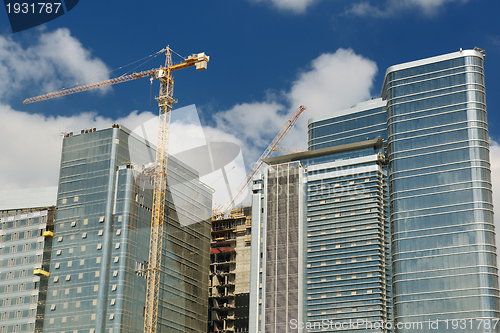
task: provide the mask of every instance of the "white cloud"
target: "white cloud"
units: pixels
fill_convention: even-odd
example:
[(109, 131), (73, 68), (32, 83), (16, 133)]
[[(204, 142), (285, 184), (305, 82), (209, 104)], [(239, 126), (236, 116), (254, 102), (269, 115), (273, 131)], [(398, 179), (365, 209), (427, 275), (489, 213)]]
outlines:
[(469, 0), (387, 0), (382, 6), (372, 5), (369, 1), (365, 1), (353, 4), (344, 13), (357, 16), (368, 16), (381, 18), (385, 17), (389, 17), (403, 11), (407, 11), (417, 9), (421, 11), (426, 16), (435, 16), (445, 5), (453, 3), (464, 3)]
[(299, 74), (297, 79), (293, 84), (287, 95), (290, 105), (297, 107), (300, 105), (304, 105), (308, 107), (304, 118), (302, 118), (300, 124), (304, 125), (307, 119), (314, 117), (332, 117), (340, 114), (339, 111), (347, 109), (356, 103), (367, 100), (371, 97), (370, 92), (373, 86), (373, 81), (377, 71), (376, 63), (372, 61), (354, 53), (353, 49), (339, 49), (334, 53), (322, 54), (311, 62), (310, 69)]
[(85, 128), (100, 128), (109, 127), (112, 122), (119, 123), (132, 128), (154, 116), (148, 112), (139, 113), (135, 111), (123, 118), (114, 120), (99, 116), (95, 113), (90, 112), (68, 117), (63, 116), (49, 117), (38, 114), (31, 114), (14, 110), (9, 106), (0, 104), (0, 119), (9, 119), (0, 123), (0, 142), (5, 143), (0, 146), (0, 154), (2, 161), (0, 168), (0, 190), (42, 187), (47, 186), (56, 186), (58, 181), (62, 139), (61, 133), (72, 131), (76, 133)]
[[(495, 208), (500, 207), (500, 144), (493, 140), (491, 140), (490, 147), (491, 178), (493, 193), (493, 204)], [(496, 233), (496, 246), (500, 248), (500, 214), (497, 209), (495, 209), (496, 213), (494, 216), (495, 225)], [(497, 257), (497, 264), (500, 268), (500, 257)]]
[(0, 35), (0, 78), (0, 99), (5, 101), (8, 96), (21, 89), (25, 91), (28, 87), (37, 87), (35, 92), (40, 94), (62, 89), (66, 85), (87, 84), (89, 78), (100, 77), (92, 82), (109, 79), (108, 68), (101, 59), (93, 58), (90, 52), (74, 37), (70, 33), (68, 29), (61, 28), (51, 32), (42, 32), (35, 45), (25, 48), (19, 43), (10, 38)]
[(275, 7), (280, 10), (292, 12), (296, 14), (306, 13), (305, 12), (308, 6), (312, 5), (313, 3), (317, 1), (318, 0), (252, 0), (255, 2), (265, 2), (270, 3)]
[(325, 53), (313, 60), (306, 70), (301, 71), (288, 91), (281, 92), (284, 99), (283, 103), (272, 101), (239, 104), (228, 110), (217, 113), (214, 117), (217, 129), (229, 133), (242, 140), (247, 163), (257, 159), (292, 114), (301, 104), (308, 108), (300, 117), (283, 141), (283, 145), (296, 148), (307, 148), (307, 122), (308, 118), (329, 117), (339, 115), (341, 110), (349, 109), (355, 103), (366, 100), (371, 97), (370, 93), (377, 70), (376, 64), (372, 61), (354, 53), (351, 49), (340, 49), (333, 53)]

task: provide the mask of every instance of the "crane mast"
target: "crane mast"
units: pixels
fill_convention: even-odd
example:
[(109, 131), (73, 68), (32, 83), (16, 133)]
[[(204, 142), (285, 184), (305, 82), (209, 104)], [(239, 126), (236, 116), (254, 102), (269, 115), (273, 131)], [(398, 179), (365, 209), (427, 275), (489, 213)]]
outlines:
[(174, 83), (172, 72), (184, 68), (195, 66), (198, 71), (206, 69), (209, 58), (205, 53), (192, 54), (179, 64), (172, 64), (170, 48), (168, 46), (157, 53), (166, 52), (165, 66), (145, 71), (86, 85), (80, 86), (25, 99), (22, 104), (27, 104), (94, 89), (150, 76), (151, 80), (158, 79), (160, 83), (159, 96), (155, 98), (159, 106), (159, 119), (156, 158), (153, 178), (154, 182), (149, 253), (149, 265), (147, 269), (147, 284), (144, 329), (144, 333), (156, 333), (160, 282), (162, 245), (163, 241), (163, 227), (165, 215), (165, 207), (166, 189), (170, 118), (173, 104), (177, 102), (173, 98), (173, 87)]
[(171, 110), (175, 101), (173, 98), (173, 86), (174, 82), (171, 72), (171, 55), (169, 47), (167, 48), (165, 67), (157, 71), (157, 78), (160, 82), (160, 86), (159, 95), (156, 99), (159, 106), (159, 117), (158, 132), (154, 181), (152, 213), (151, 223), (149, 261), (146, 296), (144, 327), (144, 333), (152, 333), (156, 332), (157, 325), (158, 305), (161, 265), (161, 261), (163, 234), (163, 227), (165, 207), (167, 168)]

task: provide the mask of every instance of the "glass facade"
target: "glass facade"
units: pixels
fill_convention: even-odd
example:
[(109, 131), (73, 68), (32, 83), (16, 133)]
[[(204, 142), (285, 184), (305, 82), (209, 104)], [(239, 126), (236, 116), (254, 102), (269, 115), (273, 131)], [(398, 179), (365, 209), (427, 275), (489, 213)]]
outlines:
[(456, 332), (456, 323), (474, 325), (468, 332), (500, 332), (500, 326), (490, 321), (500, 317), (498, 285), (489, 156), (489, 143), (486, 117), (483, 54), (473, 49), (390, 67), (387, 71), (382, 92), (383, 99), (387, 101), (389, 173), (393, 252), (395, 320), (399, 322), (423, 322), (422, 332), (435, 332), (437, 326), (440, 332)]
[[(65, 137), (63, 144), (56, 218), (52, 251), (51, 274), (49, 282), (43, 332), (102, 333), (143, 331), (146, 284), (145, 270), (148, 266), (149, 242), (152, 194), (151, 175), (148, 167), (155, 155), (154, 148), (118, 125), (114, 124), (112, 128)], [(205, 332), (207, 318), (210, 229), (211, 192), (199, 183), (197, 174), (190, 168), (178, 162), (173, 158), (169, 158), (167, 185), (167, 201), (165, 214), (161, 285), (158, 309), (158, 332)], [(133, 154), (135, 161), (130, 161)]]
[(341, 112), (342, 116), (335, 117), (324, 119), (310, 119), (308, 123), (308, 150), (315, 150), (319, 149), (364, 141), (365, 140), (377, 138), (379, 136), (383, 139), (387, 139), (387, 126), (386, 103), (379, 98), (356, 104), (349, 109)]
[(387, 332), (380, 324), (387, 322), (390, 315), (390, 305), (387, 287), (390, 272), (386, 270), (389, 242), (385, 231), (388, 223), (387, 212), (387, 176), (382, 155), (376, 155), (372, 147), (372, 154), (367, 156), (307, 166), (307, 243), (306, 294), (307, 323), (322, 323), (309, 331), (334, 332), (339, 331), (339, 324), (353, 321), (355, 325), (342, 327), (342, 332)]

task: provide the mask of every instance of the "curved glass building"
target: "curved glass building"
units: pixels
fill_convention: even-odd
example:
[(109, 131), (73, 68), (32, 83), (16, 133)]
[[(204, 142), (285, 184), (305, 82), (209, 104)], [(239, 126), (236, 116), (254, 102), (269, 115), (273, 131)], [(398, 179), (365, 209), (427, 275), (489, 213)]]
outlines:
[[(393, 66), (387, 70), (382, 91), (382, 98), (387, 101), (389, 177), (392, 233), (394, 312), (396, 322), (422, 322), (419, 332), (456, 332), (458, 328), (468, 332), (500, 332), (500, 313), (489, 155), (489, 140), (488, 136), (483, 65), (484, 53), (474, 50), (461, 50), (454, 53)], [(397, 332), (409, 332), (413, 329), (401, 329)]]

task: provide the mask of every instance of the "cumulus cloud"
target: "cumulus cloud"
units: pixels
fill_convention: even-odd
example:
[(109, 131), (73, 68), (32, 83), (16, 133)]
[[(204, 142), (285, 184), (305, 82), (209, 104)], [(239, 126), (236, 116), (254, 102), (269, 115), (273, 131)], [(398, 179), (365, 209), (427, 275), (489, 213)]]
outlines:
[(291, 12), (297, 14), (305, 13), (308, 6), (312, 5), (312, 4), (318, 0), (252, 0), (255, 2), (263, 2), (272, 4), (276, 8), (280, 10)]
[(347, 14), (358, 16), (368, 16), (380, 18), (389, 17), (401, 12), (416, 9), (420, 10), (426, 17), (435, 16), (445, 5), (453, 3), (464, 3), (469, 0), (387, 0), (382, 6), (372, 5), (369, 1), (365, 1), (353, 4), (344, 12)]
[[(11, 38), (0, 35), (0, 78), (0, 100), (5, 100), (16, 91), (30, 87), (37, 87), (38, 91), (34, 92), (40, 94), (62, 89), (66, 85), (72, 85), (89, 83), (88, 79), (99, 76), (98, 81), (109, 79), (109, 69), (102, 60), (93, 57), (90, 51), (84, 48), (80, 42), (70, 34), (69, 29), (61, 28), (54, 31), (41, 33), (36, 43), (26, 48)], [(101, 93), (106, 90), (98, 89)]]
[(58, 181), (62, 139), (62, 131), (79, 133), (82, 128), (100, 128), (109, 127), (112, 122), (122, 124), (130, 128), (137, 126), (155, 115), (148, 112), (139, 113), (135, 111), (123, 118), (113, 120), (109, 118), (99, 116), (91, 111), (68, 117), (64, 116), (50, 117), (39, 114), (31, 114), (14, 110), (10, 106), (0, 104), (0, 119), (9, 119), (0, 123), (0, 142), (5, 143), (0, 146), (0, 156), (2, 156), (2, 163), (0, 167), (0, 189), (4, 190), (52, 186), (56, 186)]
[(356, 103), (367, 100), (371, 97), (370, 93), (377, 70), (376, 63), (357, 54), (352, 49), (340, 49), (333, 53), (325, 53), (316, 58), (303, 70), (299, 72), (296, 79), (288, 90), (281, 93), (283, 99), (260, 102), (238, 104), (228, 110), (217, 113), (214, 117), (218, 129), (235, 136), (243, 141), (246, 161), (255, 161), (260, 155), (292, 114), (301, 104), (308, 108), (300, 117), (283, 141), (283, 145), (296, 148), (307, 148), (307, 122), (308, 118), (332, 117)]

